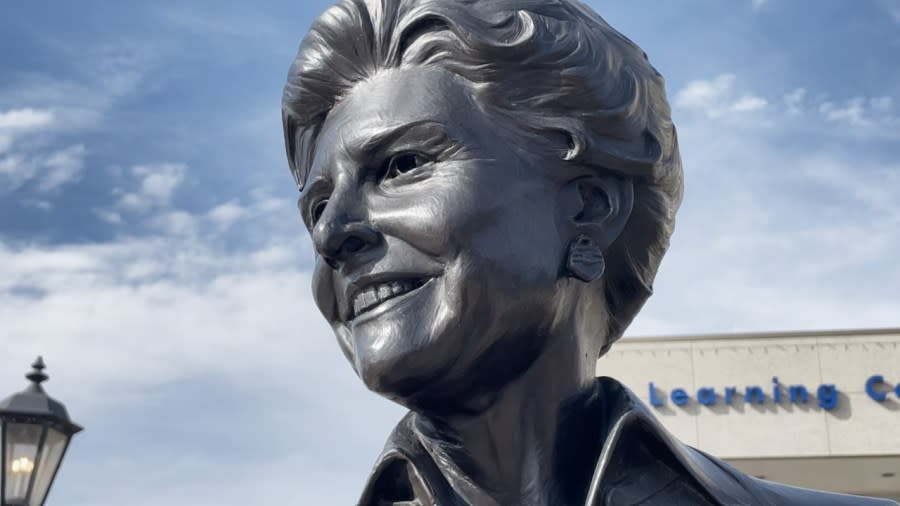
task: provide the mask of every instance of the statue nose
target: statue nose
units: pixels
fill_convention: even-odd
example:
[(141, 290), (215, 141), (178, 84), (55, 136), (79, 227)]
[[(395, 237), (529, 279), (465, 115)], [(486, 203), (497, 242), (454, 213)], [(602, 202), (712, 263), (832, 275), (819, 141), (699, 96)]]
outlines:
[(313, 230), (313, 241), (317, 252), (325, 261), (328, 265), (335, 269), (355, 255), (362, 253), (378, 243), (380, 234), (369, 224), (361, 221), (350, 221), (342, 217), (331, 217), (323, 216)]

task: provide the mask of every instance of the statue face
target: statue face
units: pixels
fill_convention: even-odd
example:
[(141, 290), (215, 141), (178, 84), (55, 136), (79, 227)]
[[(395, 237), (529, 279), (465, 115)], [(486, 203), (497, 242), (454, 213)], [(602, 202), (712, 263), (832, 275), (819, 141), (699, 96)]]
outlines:
[(310, 172), (299, 205), (318, 253), (313, 284), (316, 303), (335, 331), (341, 346), (361, 378), (372, 389), (409, 406), (457, 405), (477, 392), (499, 388), (534, 360), (556, 319), (560, 271), (569, 240), (562, 234), (561, 184), (548, 177), (550, 171), (501, 135), (505, 125), (479, 105), (468, 82), (436, 66), (385, 70), (356, 85), (329, 114), (320, 133)]

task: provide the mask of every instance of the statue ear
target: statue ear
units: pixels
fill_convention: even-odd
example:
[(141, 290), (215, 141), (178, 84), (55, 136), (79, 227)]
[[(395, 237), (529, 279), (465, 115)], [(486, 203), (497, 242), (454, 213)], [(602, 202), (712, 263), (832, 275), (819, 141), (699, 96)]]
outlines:
[(573, 180), (566, 185), (564, 197), (569, 204), (568, 208), (572, 234), (570, 241), (566, 262), (566, 269), (570, 275), (586, 282), (590, 282), (602, 276), (605, 268), (604, 254), (623, 231), (632, 212), (634, 196), (632, 179), (611, 175), (603, 176), (590, 176)]

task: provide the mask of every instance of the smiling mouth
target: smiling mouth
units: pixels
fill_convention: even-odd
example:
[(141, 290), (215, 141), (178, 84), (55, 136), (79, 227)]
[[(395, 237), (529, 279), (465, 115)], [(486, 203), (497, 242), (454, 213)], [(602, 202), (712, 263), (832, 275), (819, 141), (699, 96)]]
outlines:
[(389, 300), (409, 293), (423, 286), (423, 285), (432, 278), (409, 278), (372, 284), (361, 290), (354, 296), (352, 301), (353, 309), (352, 319), (362, 314), (372, 310), (379, 305)]

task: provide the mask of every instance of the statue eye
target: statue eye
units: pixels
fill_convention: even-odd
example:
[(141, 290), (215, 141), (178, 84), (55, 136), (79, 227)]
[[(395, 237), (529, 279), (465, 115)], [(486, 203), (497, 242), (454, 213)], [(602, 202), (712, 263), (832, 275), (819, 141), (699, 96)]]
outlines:
[(411, 152), (403, 152), (391, 157), (386, 161), (383, 172), (383, 179), (390, 179), (409, 172), (418, 168), (432, 161), (419, 153)]
[(325, 210), (328, 203), (328, 199), (323, 199), (311, 205), (310, 212), (309, 211), (311, 223), (314, 225), (318, 222)]

